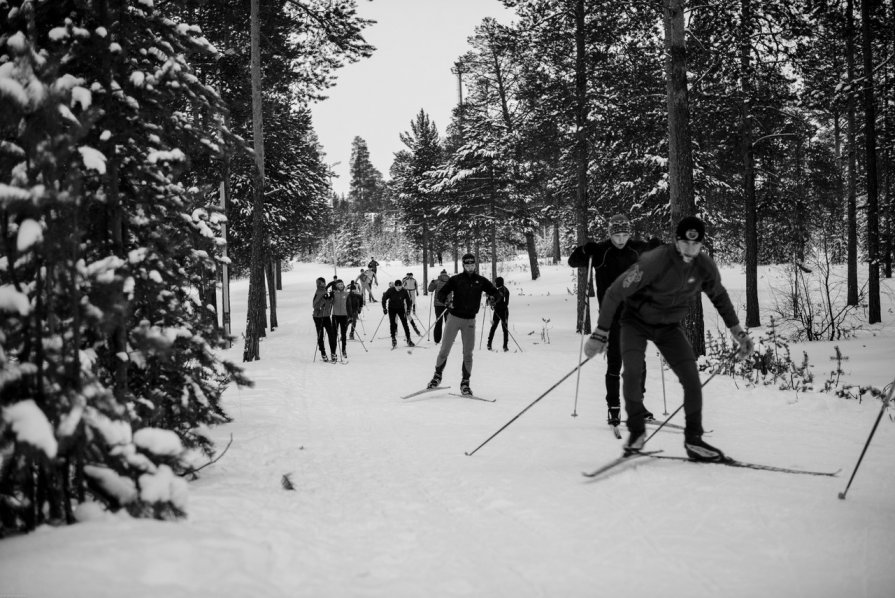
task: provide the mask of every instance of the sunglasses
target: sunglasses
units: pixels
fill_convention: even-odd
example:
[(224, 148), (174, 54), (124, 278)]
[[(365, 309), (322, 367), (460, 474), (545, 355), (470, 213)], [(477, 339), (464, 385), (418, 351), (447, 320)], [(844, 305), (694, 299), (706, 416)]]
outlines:
[(474, 261), (469, 261), (465, 260), (464, 262), (463, 260), (463, 265), (475, 265), (476, 262)]

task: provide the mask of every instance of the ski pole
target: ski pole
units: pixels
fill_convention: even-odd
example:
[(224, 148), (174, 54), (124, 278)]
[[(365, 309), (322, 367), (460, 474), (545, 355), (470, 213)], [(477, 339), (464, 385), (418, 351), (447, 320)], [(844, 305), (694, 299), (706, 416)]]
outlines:
[(667, 409), (666, 394), (665, 384), (664, 371), (665, 362), (660, 352), (656, 352), (660, 359), (660, 368), (662, 385), (663, 401), (663, 415), (668, 415)]
[(441, 315), (436, 318), (436, 320), (424, 333), (420, 334), (420, 338), (421, 338), (425, 335), (437, 324), (439, 320), (445, 317), (448, 312), (445, 310)]
[[(683, 402), (679, 407), (672, 412), (644, 441), (644, 445), (676, 415), (684, 406)], [(724, 363), (722, 361), (712, 374), (701, 384), (701, 388), (703, 388), (722, 370)], [(727, 359), (729, 359), (733, 356), (728, 356)]]
[(516, 340), (515, 338), (509, 330), (508, 326), (507, 331), (507, 332), (512, 340), (513, 340), (519, 350), (519, 352), (524, 352), (519, 344)]
[[(434, 295), (430, 293), (430, 302), (429, 300), (430, 305), (428, 321), (429, 324), (431, 328), (431, 325), (432, 314), (434, 299)], [(426, 340), (428, 341), (429, 340), (428, 331), (427, 329), (427, 335)]]
[(486, 324), (486, 317), (487, 313), (486, 310), (482, 310), (483, 316), (483, 322), (480, 334), (480, 341), (479, 350), (481, 350), (482, 346), (482, 341), (484, 332), (484, 328)]
[[(580, 325), (581, 337), (579, 351), (579, 362), (580, 364), (583, 351), (585, 328), (584, 324), (586, 313), (589, 313), (589, 298), (588, 293), (592, 268), (592, 262), (593, 256), (589, 255), (588, 260), (587, 281), (585, 289), (586, 312), (582, 313), (581, 326)], [(579, 366), (576, 382), (576, 386), (574, 398), (574, 403), (572, 417), (577, 417), (577, 403), (579, 391), (580, 377), (580, 368)]]
[(876, 421), (864, 446), (857, 463), (844, 491), (840, 492), (838, 495), (839, 499), (844, 500), (852, 482), (867, 450), (885, 410), (890, 402), (895, 391), (895, 380), (890, 385), (890, 389), (887, 397), (885, 397)]
[(368, 351), (363, 341), (360, 337), (360, 335), (357, 335), (356, 338), (361, 344), (365, 352), (369, 352)]
[(593, 358), (588, 357), (575, 368), (561, 378), (554, 384), (499, 429), (472, 451), (464, 453), (468, 456), (471, 456), (517, 419), (529, 409), (546, 396), (564, 381), (577, 371), (576, 370)]
[(386, 316), (386, 313), (383, 313), (383, 315), (372, 336), (370, 341), (372, 345), (372, 343), (375, 339), (379, 328), (384, 320)]

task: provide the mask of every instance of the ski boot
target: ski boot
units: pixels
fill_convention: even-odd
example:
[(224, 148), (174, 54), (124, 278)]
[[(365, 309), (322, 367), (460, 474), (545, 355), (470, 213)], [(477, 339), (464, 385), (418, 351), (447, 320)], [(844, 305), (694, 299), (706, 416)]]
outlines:
[(640, 432), (631, 432), (627, 441), (623, 448), (625, 456), (634, 453), (639, 453), (642, 449), (646, 440), (646, 431)]
[(442, 377), (440, 373), (436, 372), (433, 376), (432, 380), (427, 384), (427, 389), (433, 389), (439, 386), (441, 382)]
[(392, 345), (392, 349), (395, 349), (397, 346), (397, 342), (395, 337), (392, 337), (391, 340)]
[(687, 454), (690, 459), (696, 461), (720, 461), (726, 458), (722, 451), (704, 442), (700, 436), (686, 436), (684, 443), (684, 447)]
[(620, 407), (609, 407), (608, 412), (607, 423), (611, 426), (615, 427), (619, 426), (621, 422), (620, 417)]
[(406, 339), (407, 345), (407, 346), (412, 347), (416, 346), (415, 345), (415, 343), (409, 338)]
[(469, 380), (465, 379), (461, 380), (460, 387), (461, 394), (465, 396), (472, 396), (474, 392), (472, 392), (469, 384)]

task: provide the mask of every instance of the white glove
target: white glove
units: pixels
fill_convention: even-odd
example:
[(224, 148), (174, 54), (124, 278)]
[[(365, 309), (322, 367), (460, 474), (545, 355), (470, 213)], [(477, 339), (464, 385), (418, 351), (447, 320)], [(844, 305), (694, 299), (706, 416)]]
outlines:
[(730, 328), (731, 333), (739, 345), (737, 356), (740, 359), (745, 359), (752, 355), (754, 351), (754, 343), (745, 330), (739, 325)]
[(597, 328), (590, 336), (585, 343), (584, 350), (585, 355), (589, 358), (593, 357), (597, 354), (604, 352), (605, 349), (608, 342), (609, 332), (601, 329)]

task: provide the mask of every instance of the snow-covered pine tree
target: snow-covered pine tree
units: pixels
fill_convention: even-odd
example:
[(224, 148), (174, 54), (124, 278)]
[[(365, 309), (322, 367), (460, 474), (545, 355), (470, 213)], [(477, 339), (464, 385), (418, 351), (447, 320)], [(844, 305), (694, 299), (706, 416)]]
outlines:
[(7, 49), (0, 62), (2, 156), (0, 160), (0, 236), (0, 309), (4, 314), (0, 328), (0, 447), (0, 495), (3, 529), (31, 529), (44, 522), (74, 521), (78, 503), (96, 502), (111, 510), (124, 509), (135, 515), (167, 518), (185, 515), (185, 483), (179, 475), (213, 446), (205, 433), (208, 425), (228, 420), (218, 402), (225, 383), (247, 383), (237, 367), (213, 353), (223, 342), (221, 331), (209, 317), (196, 291), (200, 279), (214, 266), (213, 255), (194, 246), (194, 234), (214, 241), (219, 217), (204, 205), (199, 193), (179, 181), (193, 154), (222, 151), (218, 127), (196, 114), (224, 111), (217, 94), (197, 81), (188, 62), (189, 55), (215, 53), (196, 27), (163, 16), (147, 1), (37, 3), (15, 1), (0, 29), (0, 47)]

